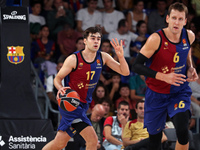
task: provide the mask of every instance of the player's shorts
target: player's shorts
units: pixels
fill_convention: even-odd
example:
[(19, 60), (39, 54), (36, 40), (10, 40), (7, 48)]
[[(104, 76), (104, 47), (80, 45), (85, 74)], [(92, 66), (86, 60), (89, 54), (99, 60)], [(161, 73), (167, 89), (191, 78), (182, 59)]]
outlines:
[(70, 137), (73, 137), (75, 135), (76, 131), (71, 125), (74, 120), (79, 120), (80, 122), (80, 120), (86, 123), (91, 126), (92, 126), (92, 125), (86, 114), (87, 111), (89, 107), (89, 104), (85, 103), (81, 103), (80, 101), (80, 105), (79, 105), (76, 110), (70, 112), (62, 110), (59, 106), (60, 115), (61, 113), (62, 118), (60, 122), (59, 126), (57, 130), (60, 131), (58, 130), (66, 131)]
[(147, 88), (145, 96), (145, 106), (144, 111), (145, 109), (144, 118), (144, 127), (147, 127), (148, 132), (153, 135), (158, 133), (162, 131), (165, 127), (165, 125), (167, 114), (167, 112), (170, 118), (171, 118), (176, 114), (180, 112), (185, 112), (186, 110), (190, 110), (190, 105), (191, 101), (190, 98), (192, 93), (190, 88), (189, 86), (184, 89), (176, 93), (170, 94), (163, 94), (155, 92), (148, 88)]

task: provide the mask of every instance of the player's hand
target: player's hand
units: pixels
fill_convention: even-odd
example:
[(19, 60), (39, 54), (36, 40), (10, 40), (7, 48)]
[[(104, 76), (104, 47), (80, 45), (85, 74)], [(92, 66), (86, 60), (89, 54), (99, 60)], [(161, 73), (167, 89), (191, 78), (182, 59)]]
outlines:
[(59, 94), (64, 95), (67, 88), (68, 89), (72, 89), (69, 87), (62, 87), (58, 90), (56, 98), (58, 99), (59, 98)]
[[(111, 44), (115, 50), (116, 55), (117, 53), (118, 58), (124, 57), (124, 53), (122, 45), (122, 40), (120, 41), (120, 45), (117, 38), (115, 38), (115, 40), (113, 38), (112, 41), (110, 41)], [(116, 43), (115, 41), (116, 40)]]
[(172, 73), (167, 74), (163, 74), (163, 78), (162, 76), (163, 80), (164, 81), (169, 84), (177, 86), (181, 86), (179, 85), (184, 84), (185, 81), (186, 83), (186, 78), (185, 80), (186, 76), (182, 74), (177, 74), (172, 72)]
[(192, 82), (197, 80), (198, 78), (198, 76), (196, 72), (196, 69), (192, 67), (190, 67), (187, 71), (187, 77), (189, 78), (185, 79), (189, 82)]

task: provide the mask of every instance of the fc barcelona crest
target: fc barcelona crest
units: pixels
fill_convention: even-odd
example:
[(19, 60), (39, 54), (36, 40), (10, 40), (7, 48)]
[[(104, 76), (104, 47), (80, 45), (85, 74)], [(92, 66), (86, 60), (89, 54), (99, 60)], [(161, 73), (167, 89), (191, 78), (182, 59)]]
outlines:
[(23, 48), (25, 47), (21, 46), (9, 46), (7, 47), (8, 49), (7, 58), (9, 62), (14, 64), (18, 64), (22, 62), (23, 62), (25, 55), (23, 52)]

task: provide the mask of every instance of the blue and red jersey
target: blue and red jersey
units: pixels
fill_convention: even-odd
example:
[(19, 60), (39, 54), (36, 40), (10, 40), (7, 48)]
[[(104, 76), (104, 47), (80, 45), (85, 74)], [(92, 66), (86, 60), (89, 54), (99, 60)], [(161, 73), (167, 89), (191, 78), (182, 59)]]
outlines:
[(103, 62), (101, 52), (97, 51), (97, 52), (96, 56), (93, 62), (88, 62), (85, 60), (84, 59), (82, 55), (82, 51), (79, 51), (74, 53), (76, 55), (77, 61), (76, 68), (68, 75), (69, 77), (69, 83), (68, 83), (71, 88), (72, 89), (76, 91), (80, 96), (80, 101), (84, 103), (91, 103), (92, 99), (92, 94), (99, 80), (99, 79), (103, 65)]
[[(186, 75), (187, 69), (187, 59), (188, 53), (190, 49), (190, 43), (188, 37), (187, 30), (183, 28), (182, 30), (180, 42), (178, 43), (174, 43), (169, 40), (166, 36), (163, 30), (160, 30), (156, 33), (158, 33), (161, 39), (161, 41), (158, 49), (154, 54), (148, 61), (146, 65), (153, 70), (167, 74), (172, 72)], [(159, 80), (153, 78), (147, 77), (146, 82), (149, 88), (154, 91), (160, 93), (167, 94), (171, 93), (175, 93), (185, 88), (188, 84), (188, 82), (184, 82), (186, 83), (179, 85), (181, 86), (175, 86)]]

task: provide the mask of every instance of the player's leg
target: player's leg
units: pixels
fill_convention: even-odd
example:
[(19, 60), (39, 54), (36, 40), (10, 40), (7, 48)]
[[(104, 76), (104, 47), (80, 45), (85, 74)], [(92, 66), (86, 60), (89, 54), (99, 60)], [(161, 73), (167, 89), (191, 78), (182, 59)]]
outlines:
[(188, 130), (189, 124), (189, 120), (191, 116), (190, 108), (191, 102), (190, 98), (191, 96), (191, 90), (189, 87), (185, 87), (184, 89), (175, 94), (171, 98), (170, 103), (168, 106), (168, 113), (171, 118), (176, 130), (177, 139), (178, 139), (175, 150), (188, 150), (189, 144), (189, 135)]
[(176, 129), (177, 139), (178, 137), (177, 143), (176, 141), (176, 146), (175, 150), (188, 150), (189, 144), (189, 133), (188, 128), (190, 116), (190, 113), (188, 109), (187, 111), (178, 113), (172, 118), (173, 123)]
[(161, 144), (162, 135), (162, 131), (165, 127), (165, 122), (167, 114), (168, 96), (168, 95), (155, 92), (148, 88), (147, 87), (145, 98), (145, 103), (144, 110), (145, 108), (144, 117), (144, 127), (147, 127), (147, 129), (149, 133), (149, 150), (160, 150)]
[(149, 134), (149, 145), (148, 150), (160, 150), (161, 148), (161, 143), (162, 135), (162, 131), (158, 133), (153, 135), (154, 134)]
[(68, 134), (64, 131), (59, 130), (57, 133), (55, 138), (44, 146), (42, 150), (60, 150), (66, 147), (66, 146), (68, 142), (71, 138)]
[(92, 126), (88, 126), (84, 128), (79, 134), (83, 137), (86, 142), (86, 150), (93, 150), (97, 149), (98, 138)]

